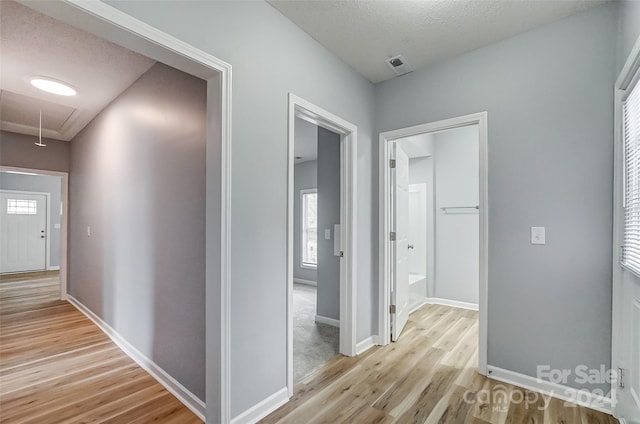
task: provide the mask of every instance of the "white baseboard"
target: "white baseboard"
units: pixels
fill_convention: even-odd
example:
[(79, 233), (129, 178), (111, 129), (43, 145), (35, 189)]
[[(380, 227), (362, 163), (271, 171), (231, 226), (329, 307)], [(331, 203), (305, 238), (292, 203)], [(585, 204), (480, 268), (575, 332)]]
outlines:
[(93, 322), (126, 354), (153, 377), (188, 408), (203, 421), (205, 421), (206, 410), (205, 403), (202, 401), (166, 372), (151, 360), (139, 351), (125, 339), (114, 329), (88, 308), (72, 296), (68, 295), (66, 300), (75, 307)]
[(409, 310), (409, 314), (413, 313), (414, 312), (426, 304), (429, 303), (426, 298), (424, 299), (422, 299), (417, 303)]
[(556, 398), (606, 413), (612, 414), (611, 398), (601, 398), (586, 390), (580, 390), (559, 384), (537, 379), (537, 378), (492, 366), (488, 366), (488, 377), (495, 380), (510, 384)]
[(231, 420), (231, 424), (253, 424), (265, 417), (289, 401), (288, 389), (285, 387), (276, 392)]
[(60, 266), (50, 266), (46, 269), (50, 271), (56, 270), (60, 270)]
[(478, 304), (471, 303), (452, 300), (439, 298), (426, 298), (426, 303), (432, 304), (436, 304), (460, 308), (477, 311), (479, 310)]
[(365, 352), (372, 347), (379, 344), (378, 341), (378, 336), (372, 335), (356, 344), (356, 355), (359, 355)]
[(329, 325), (340, 328), (340, 321), (338, 320), (319, 315), (315, 315), (315, 322), (316, 322)]
[(293, 282), (299, 284), (307, 285), (312, 286), (317, 286), (317, 282), (316, 281), (308, 280), (297, 278), (293, 278)]

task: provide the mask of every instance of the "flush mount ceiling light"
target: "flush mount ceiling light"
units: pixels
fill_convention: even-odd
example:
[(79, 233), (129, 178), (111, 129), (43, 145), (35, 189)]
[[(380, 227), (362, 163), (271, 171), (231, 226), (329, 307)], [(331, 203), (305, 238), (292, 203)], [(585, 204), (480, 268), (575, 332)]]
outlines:
[(55, 80), (50, 78), (37, 76), (30, 79), (30, 83), (35, 87), (46, 92), (58, 95), (65, 96), (72, 96), (76, 95), (76, 90), (67, 84), (61, 81)]

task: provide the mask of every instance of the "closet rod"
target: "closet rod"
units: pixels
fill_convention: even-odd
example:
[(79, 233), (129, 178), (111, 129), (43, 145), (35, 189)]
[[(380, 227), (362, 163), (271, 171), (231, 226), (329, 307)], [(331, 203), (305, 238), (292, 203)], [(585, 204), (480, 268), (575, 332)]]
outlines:
[(450, 210), (450, 209), (454, 210), (465, 209), (474, 209), (479, 210), (479, 205), (475, 205), (477, 206), (465, 206), (447, 207), (441, 207), (440, 209), (444, 211)]

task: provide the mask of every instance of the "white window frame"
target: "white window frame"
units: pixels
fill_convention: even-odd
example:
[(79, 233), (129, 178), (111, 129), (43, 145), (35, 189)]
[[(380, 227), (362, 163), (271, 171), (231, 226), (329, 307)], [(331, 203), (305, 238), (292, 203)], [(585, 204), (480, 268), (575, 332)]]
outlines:
[[(625, 104), (627, 100), (632, 94), (640, 96), (640, 87), (638, 80), (640, 76), (640, 72), (636, 72), (625, 90), (620, 93), (619, 100), (621, 127), (620, 137), (622, 158), (621, 161), (622, 183), (622, 191), (621, 195), (622, 199), (621, 234), (621, 254), (619, 260), (620, 265), (640, 278), (640, 260), (637, 259), (638, 251), (637, 243), (627, 244), (627, 210), (632, 208), (632, 212), (637, 213), (638, 208), (637, 203), (630, 208), (629, 207), (627, 196), (627, 160), (626, 138), (625, 121)], [(636, 230), (632, 236), (640, 236), (640, 231)], [(635, 177), (640, 173), (640, 166), (635, 171)], [(638, 151), (632, 159), (637, 160)]]
[[(317, 263), (314, 264), (304, 261), (305, 242), (305, 219), (304, 196), (308, 194), (317, 194), (317, 187), (312, 189), (304, 189), (300, 190), (300, 267), (304, 269), (317, 270)], [(316, 228), (316, 242), (319, 236), (317, 225)], [(317, 217), (316, 222), (317, 224)], [(317, 202), (317, 196), (316, 199)]]

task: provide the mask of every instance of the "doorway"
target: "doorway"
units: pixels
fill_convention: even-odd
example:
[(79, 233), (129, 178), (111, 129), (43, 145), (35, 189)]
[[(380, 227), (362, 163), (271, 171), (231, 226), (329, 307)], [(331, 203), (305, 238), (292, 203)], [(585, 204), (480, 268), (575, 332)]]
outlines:
[[(388, 132), (380, 133), (380, 280), (379, 325), (380, 343), (384, 345), (399, 338), (410, 314), (424, 303), (436, 303), (459, 308), (479, 310), (478, 371), (486, 376), (487, 336), (487, 208), (487, 113), (480, 113)], [(420, 215), (423, 207), (423, 226), (411, 222), (411, 218)], [(421, 200), (420, 192), (428, 192), (430, 187), (431, 201)], [(416, 252), (416, 245), (420, 251), (423, 245), (427, 252)], [(412, 161), (415, 172), (410, 177)], [(465, 265), (454, 265), (464, 259)], [(413, 253), (421, 255), (419, 262)], [(442, 170), (436, 175), (435, 169)]]
[(294, 385), (318, 368), (339, 352), (340, 295), (340, 206), (340, 135), (300, 118), (295, 117), (294, 212), (293, 333)]
[[(230, 421), (230, 278), (229, 274), (231, 171), (231, 107), (232, 73), (231, 66), (215, 57), (104, 3), (99, 2), (77, 3), (62, 0), (28, 4), (34, 9), (62, 22), (96, 35), (106, 40), (174, 68), (207, 81), (206, 202), (205, 288), (206, 322), (216, 324), (206, 326), (206, 399), (199, 399), (170, 376), (163, 372), (155, 372), (154, 377), (203, 420), (206, 414), (209, 421), (222, 422)], [(148, 370), (148, 361), (133, 354), (132, 358)]]
[[(67, 300), (67, 240), (68, 216), (67, 212), (68, 192), (68, 173), (62, 172), (4, 166), (0, 166), (0, 188), (4, 191), (2, 197), (2, 226), (12, 227), (13, 231), (2, 230), (2, 269), (1, 273), (14, 273), (48, 271), (58, 271), (59, 285), (59, 299)], [(35, 237), (38, 246), (22, 242), (19, 249), (10, 248), (16, 243), (9, 241), (10, 237), (18, 237), (22, 240)], [(19, 200), (23, 200), (20, 208), (10, 211), (9, 200)], [(35, 236), (24, 234), (18, 234), (17, 229), (31, 233), (36, 232)], [(26, 224), (36, 225), (33, 219), (38, 219), (37, 228), (26, 228)], [(12, 255), (19, 263), (9, 260), (8, 255)]]
[[(289, 398), (293, 395), (294, 377), (294, 268), (312, 268), (314, 252), (313, 248), (304, 250), (296, 251), (296, 232), (302, 243), (302, 224), (296, 217), (295, 198), (300, 200), (299, 215), (305, 198), (310, 202), (314, 199), (313, 187), (305, 187), (306, 191), (302, 192), (295, 187), (296, 139), (296, 123), (303, 121), (317, 128), (317, 144), (331, 147), (335, 169), (327, 174), (334, 193), (331, 197), (339, 201), (339, 205), (333, 205), (325, 215), (319, 209), (316, 218), (315, 234), (312, 228), (308, 229), (304, 245), (308, 247), (314, 243), (306, 243), (315, 237), (317, 244), (316, 270), (321, 284), (323, 270), (317, 268), (323, 257), (332, 264), (326, 272), (330, 281), (339, 281), (338, 288), (325, 293), (334, 300), (323, 303), (318, 300), (315, 321), (339, 327), (338, 353), (350, 356), (355, 354), (355, 349), (356, 254), (356, 152), (357, 130), (356, 126), (305, 100), (290, 93), (289, 98), (288, 155), (287, 264), (287, 385)], [(321, 189), (316, 193), (317, 205), (321, 205), (325, 195)], [(317, 291), (317, 296), (324, 296), (323, 288)], [(318, 179), (322, 179), (322, 174), (318, 172)], [(338, 293), (339, 301), (334, 298)]]

